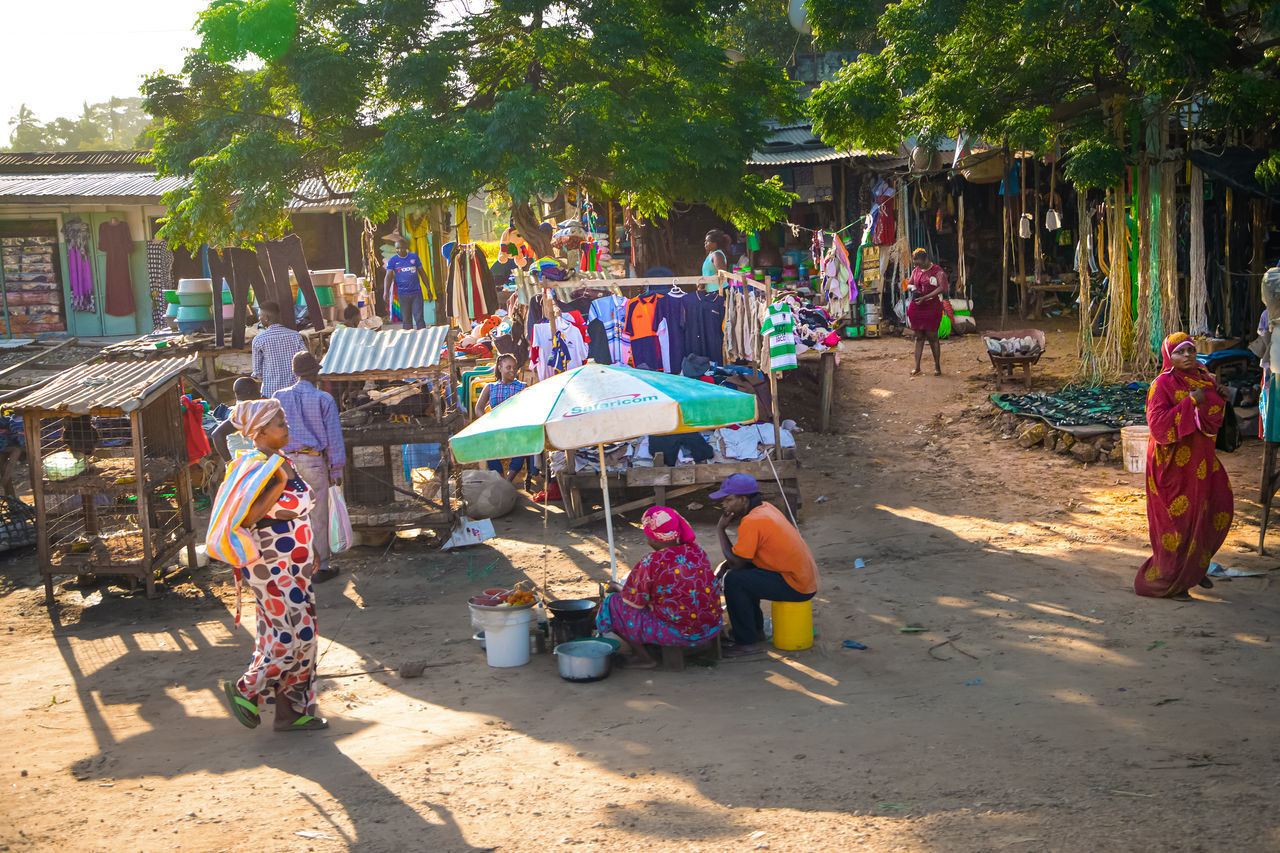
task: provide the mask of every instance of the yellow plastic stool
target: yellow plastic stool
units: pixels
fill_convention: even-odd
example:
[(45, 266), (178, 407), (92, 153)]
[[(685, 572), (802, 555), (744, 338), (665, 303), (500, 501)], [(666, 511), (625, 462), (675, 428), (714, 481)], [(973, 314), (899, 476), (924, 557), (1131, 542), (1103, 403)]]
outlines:
[(814, 641), (812, 599), (800, 602), (772, 602), (771, 614), (773, 635), (772, 640), (776, 650), (801, 650), (810, 648)]

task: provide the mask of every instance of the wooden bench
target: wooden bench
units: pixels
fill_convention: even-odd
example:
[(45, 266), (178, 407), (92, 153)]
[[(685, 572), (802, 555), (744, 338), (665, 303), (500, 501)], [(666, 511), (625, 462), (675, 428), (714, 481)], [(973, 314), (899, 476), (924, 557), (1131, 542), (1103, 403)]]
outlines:
[(723, 656), (721, 646), (720, 635), (718, 632), (713, 638), (697, 646), (661, 646), (662, 669), (669, 671), (684, 671), (687, 657), (691, 655), (707, 655), (716, 660), (721, 660)]

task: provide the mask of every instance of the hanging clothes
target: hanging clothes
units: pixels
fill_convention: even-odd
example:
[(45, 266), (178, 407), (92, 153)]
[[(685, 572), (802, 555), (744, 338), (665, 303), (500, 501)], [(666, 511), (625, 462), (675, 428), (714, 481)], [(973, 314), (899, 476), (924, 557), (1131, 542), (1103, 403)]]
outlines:
[(148, 271), (152, 301), (153, 328), (157, 330), (164, 328), (168, 325), (166, 316), (167, 304), (163, 291), (173, 289), (172, 277), (173, 253), (163, 241), (153, 240), (146, 243), (146, 250)]
[(530, 357), (539, 380), (547, 379), (565, 370), (580, 366), (584, 363), (588, 355), (588, 345), (579, 327), (570, 319), (562, 315), (556, 318), (556, 326), (553, 333), (550, 321), (543, 321), (534, 327), (531, 337)]
[(635, 367), (656, 370), (661, 370), (662, 357), (658, 334), (658, 321), (655, 316), (659, 295), (650, 293), (628, 300), (623, 329), (624, 333), (631, 338), (631, 348), (632, 362)]
[(896, 226), (895, 191), (893, 187), (881, 178), (873, 187), (873, 193), (874, 201), (871, 212), (872, 220), (872, 243), (878, 245), (893, 245), (896, 241)]
[(104, 284), (104, 309), (107, 314), (113, 316), (128, 316), (135, 312), (135, 304), (129, 258), (135, 248), (128, 223), (116, 218), (100, 224), (98, 236), (98, 250), (106, 254), (106, 268)]
[[(603, 344), (607, 349), (610, 359), (607, 363), (628, 364), (630, 357), (630, 340), (624, 331), (628, 301), (624, 296), (610, 295), (593, 300), (588, 310), (588, 320), (600, 323), (605, 339)], [(591, 333), (591, 342), (593, 349), (600, 345), (596, 340), (596, 335)]]
[(68, 248), (68, 277), (72, 293), (72, 311), (86, 313), (96, 313), (96, 305), (92, 267), (89, 257), (90, 226), (77, 215), (65, 220), (62, 229)]
[(724, 337), (723, 328), (725, 316), (725, 297), (720, 293), (698, 291), (690, 295), (685, 303), (684, 337), (683, 342), (685, 354), (694, 354), (705, 357), (717, 363), (723, 362), (724, 356)]
[(684, 332), (686, 324), (686, 306), (691, 300), (688, 295), (675, 289), (662, 295), (655, 310), (655, 321), (664, 326), (666, 335), (660, 338), (665, 373), (680, 372), (685, 353), (684, 342)]
[(462, 328), (469, 328), (473, 320), (489, 313), (491, 304), (496, 307), (496, 296), (491, 302), (486, 299), (485, 278), (489, 279), (487, 289), (492, 290), (492, 279), (482, 253), (472, 244), (460, 244), (455, 246), (449, 260), (448, 297), (451, 318)]
[(769, 306), (767, 315), (761, 327), (761, 332), (768, 340), (768, 370), (774, 372), (798, 368), (796, 352), (795, 317), (790, 305), (780, 301)]

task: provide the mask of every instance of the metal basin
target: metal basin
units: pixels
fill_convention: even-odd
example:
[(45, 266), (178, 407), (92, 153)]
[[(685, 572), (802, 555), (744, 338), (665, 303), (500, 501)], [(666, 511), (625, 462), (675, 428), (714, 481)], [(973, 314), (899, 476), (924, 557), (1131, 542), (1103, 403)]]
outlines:
[(611, 644), (598, 640), (577, 640), (555, 646), (554, 653), (557, 657), (560, 676), (566, 680), (576, 682), (590, 682), (600, 680), (608, 676), (611, 666), (611, 656), (614, 650)]

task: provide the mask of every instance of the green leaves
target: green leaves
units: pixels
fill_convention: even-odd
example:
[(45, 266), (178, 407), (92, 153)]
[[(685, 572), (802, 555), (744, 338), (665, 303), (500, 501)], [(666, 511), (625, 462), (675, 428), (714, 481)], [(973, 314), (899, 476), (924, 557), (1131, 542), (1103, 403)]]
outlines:
[[(160, 171), (192, 179), (173, 199), (176, 212), (163, 234), (172, 241), (247, 240), (276, 233), (292, 189), (305, 178), (338, 172), (354, 177), (356, 202), (365, 212), (384, 211), (413, 200), (464, 197), (487, 187), (519, 203), (572, 185), (632, 199), (645, 214), (663, 217), (676, 202), (704, 201), (745, 218), (777, 217), (790, 200), (788, 195), (747, 175), (745, 162), (765, 137), (765, 118), (788, 119), (798, 111), (794, 87), (779, 70), (755, 58), (730, 64), (718, 39), (716, 16), (725, 4), (660, 0), (588, 0), (569, 8), (532, 0), (495, 0), (478, 12), (461, 14), (451, 0), (295, 0), (215, 0), (200, 18), (201, 47), (189, 54), (180, 74), (157, 75), (147, 81), (147, 103), (161, 121), (154, 157)], [(245, 67), (250, 55), (262, 61), (260, 67)]]
[[(1054, 137), (1073, 142), (1065, 173), (1083, 186), (1102, 186), (1117, 179), (1125, 158), (1104, 128), (1104, 106), (1116, 100), (1148, 104), (1147, 114), (1199, 107), (1198, 133), (1257, 132), (1275, 134), (1274, 116), (1280, 113), (1280, 56), (1264, 23), (1280, 4), (1248, 1), (1222, 12), (1223, 5), (1174, 0), (904, 0), (885, 7), (876, 21), (882, 44), (813, 95), (807, 105), (824, 140), (846, 146), (882, 146), (896, 138), (964, 129), (987, 140), (1043, 152)], [(875, 4), (809, 0), (808, 9), (820, 40), (862, 24)]]
[(298, 11), (292, 0), (214, 0), (198, 19), (197, 28), (202, 37), (201, 50), (216, 62), (228, 63), (243, 60), (250, 54), (269, 61), (283, 56), (290, 46), (297, 29)]

